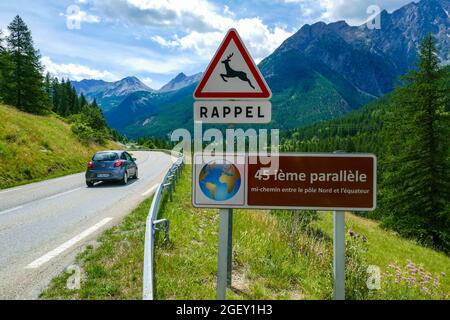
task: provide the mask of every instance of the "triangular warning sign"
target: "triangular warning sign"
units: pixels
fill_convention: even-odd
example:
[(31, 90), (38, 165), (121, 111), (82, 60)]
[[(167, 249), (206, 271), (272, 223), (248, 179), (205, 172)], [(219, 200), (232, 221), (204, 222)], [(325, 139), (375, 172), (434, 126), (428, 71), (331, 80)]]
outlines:
[(211, 62), (208, 67), (194, 94), (194, 99), (212, 99), (270, 99), (273, 95), (255, 63), (249, 54), (239, 35), (235, 29), (230, 29)]

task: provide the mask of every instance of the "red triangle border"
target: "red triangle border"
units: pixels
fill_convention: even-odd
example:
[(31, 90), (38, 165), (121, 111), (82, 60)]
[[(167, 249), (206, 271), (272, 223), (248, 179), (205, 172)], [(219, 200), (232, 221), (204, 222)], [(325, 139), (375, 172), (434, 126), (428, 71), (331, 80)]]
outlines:
[[(218, 50), (194, 93), (194, 98), (197, 99), (264, 99), (270, 99), (272, 95), (270, 90), (257, 69), (257, 68), (237, 33), (237, 31), (233, 29), (228, 31), (226, 36)], [(248, 66), (261, 90), (261, 92), (202, 92), (207, 83), (212, 73), (216, 67), (228, 46), (233, 39), (237, 47)]]

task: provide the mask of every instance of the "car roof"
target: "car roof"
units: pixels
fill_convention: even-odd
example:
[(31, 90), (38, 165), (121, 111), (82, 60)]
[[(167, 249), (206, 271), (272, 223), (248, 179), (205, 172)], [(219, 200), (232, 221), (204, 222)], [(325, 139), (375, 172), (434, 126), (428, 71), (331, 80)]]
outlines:
[(97, 154), (100, 153), (123, 153), (127, 151), (121, 150), (106, 150), (104, 151), (98, 151)]

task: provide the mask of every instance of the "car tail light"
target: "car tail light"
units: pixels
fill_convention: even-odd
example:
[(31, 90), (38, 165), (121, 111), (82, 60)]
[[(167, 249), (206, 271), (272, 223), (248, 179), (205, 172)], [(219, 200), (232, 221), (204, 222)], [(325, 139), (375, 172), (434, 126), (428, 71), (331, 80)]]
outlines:
[(94, 164), (91, 160), (88, 164), (88, 168), (91, 169), (94, 167)]
[(121, 167), (123, 163), (123, 161), (121, 160), (116, 160), (114, 164), (114, 167), (118, 168), (116, 167)]

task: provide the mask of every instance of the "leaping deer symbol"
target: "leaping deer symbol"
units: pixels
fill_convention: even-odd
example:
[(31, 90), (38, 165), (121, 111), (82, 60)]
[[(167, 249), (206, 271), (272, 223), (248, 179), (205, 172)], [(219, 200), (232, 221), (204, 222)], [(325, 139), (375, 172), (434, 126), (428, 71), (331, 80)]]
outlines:
[(252, 84), (246, 73), (242, 71), (237, 71), (231, 68), (230, 64), (231, 58), (232, 56), (233, 58), (234, 53), (231, 53), (225, 60), (221, 61), (225, 66), (226, 70), (226, 74), (220, 74), (220, 75), (224, 82), (228, 82), (229, 81), (225, 78), (234, 78), (238, 77), (241, 80), (248, 83), (251, 87), (251, 88), (255, 89), (255, 88)]

